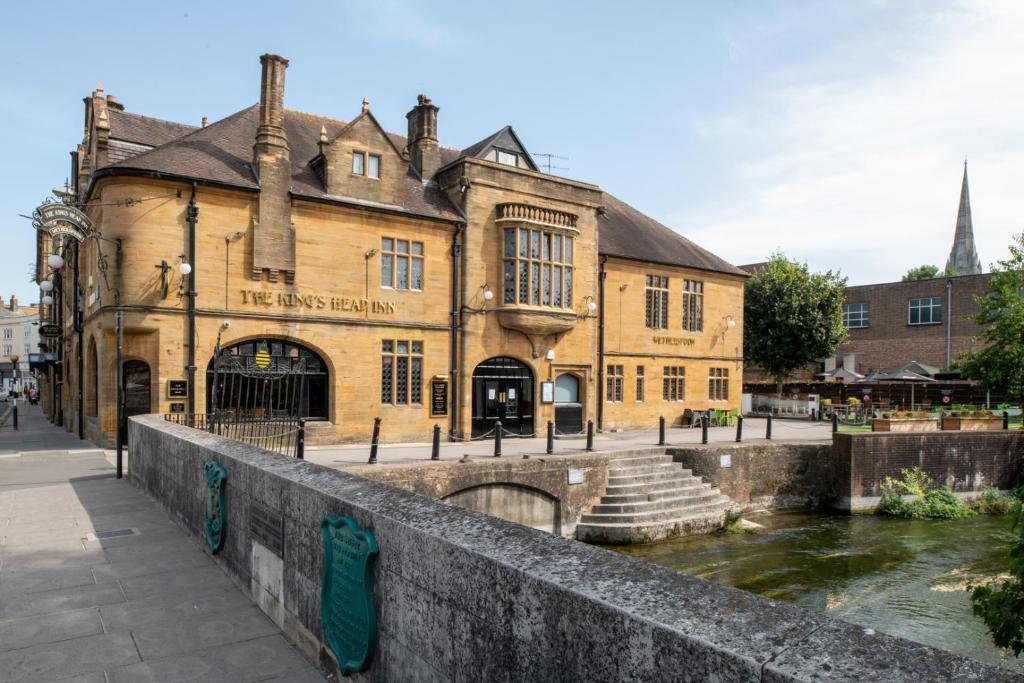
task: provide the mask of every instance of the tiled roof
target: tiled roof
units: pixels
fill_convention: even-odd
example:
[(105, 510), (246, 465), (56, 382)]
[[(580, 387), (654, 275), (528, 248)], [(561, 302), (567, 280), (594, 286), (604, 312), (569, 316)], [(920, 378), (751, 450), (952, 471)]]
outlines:
[(110, 126), (110, 138), (155, 147), (168, 143), (193, 131), (196, 127), (135, 114), (113, 108), (108, 108), (107, 113)]
[(603, 193), (605, 212), (599, 219), (599, 252), (604, 255), (743, 276), (748, 276), (746, 272), (734, 266), (608, 193)]
[[(259, 189), (252, 167), (253, 145), (258, 125), (258, 105), (254, 105), (155, 149), (115, 164), (107, 168), (144, 170), (209, 181), (242, 188)], [(309, 162), (319, 154), (318, 144), (321, 127), (325, 127), (329, 138), (338, 135), (345, 122), (334, 119), (286, 109), (284, 124), (288, 140), (292, 170), (292, 194), (317, 199), (340, 199), (326, 193), (319, 177)], [(400, 186), (400, 195), (392, 201), (409, 214), (453, 220), (462, 220), (444, 193), (433, 185), (425, 185), (410, 171)], [(389, 133), (397, 148), (404, 149), (405, 137)]]
[[(259, 189), (252, 167), (253, 145), (258, 125), (258, 105), (254, 105), (203, 128), (194, 128), (115, 110), (110, 111), (112, 136), (135, 143), (158, 145), (153, 149), (110, 165), (108, 169), (142, 170), (208, 181), (241, 188)], [(599, 252), (605, 255), (738, 275), (747, 274), (613, 196), (604, 193), (605, 214), (599, 218)], [(327, 194), (317, 173), (310, 163), (317, 155), (321, 127), (325, 127), (329, 138), (336, 136), (347, 123), (340, 120), (286, 109), (284, 124), (288, 140), (292, 170), (291, 192), (297, 196), (337, 201), (345, 199)], [(432, 184), (425, 184), (410, 170), (400, 185), (400, 195), (391, 201), (408, 213), (454, 221), (462, 218), (445, 194)], [(442, 164), (448, 164), (472, 151), (472, 147), (463, 151), (440, 147)], [(388, 132), (396, 148), (406, 149), (406, 137)]]

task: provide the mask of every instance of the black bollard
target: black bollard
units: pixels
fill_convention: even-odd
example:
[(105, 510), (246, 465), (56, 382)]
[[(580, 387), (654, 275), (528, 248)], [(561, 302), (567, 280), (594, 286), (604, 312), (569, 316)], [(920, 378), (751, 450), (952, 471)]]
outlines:
[(1008, 430), (1009, 428), (1009, 416), (1008, 411), (1004, 410), (1003, 413), (1003, 430)]
[(772, 436), (772, 415), (770, 412), (767, 417), (766, 428), (766, 437), (765, 435), (766, 440), (771, 440)]
[(431, 460), (439, 460), (440, 442), (440, 438), (441, 428), (439, 424), (435, 424), (433, 430)]
[(16, 398), (13, 407), (13, 429), (18, 431), (18, 409), (17, 402)]
[(497, 420), (495, 426), (494, 456), (495, 457), (501, 457), (502, 453), (502, 425), (500, 420)]
[(702, 435), (702, 444), (708, 444), (708, 429), (709, 417), (706, 413), (702, 417), (701, 421)]
[(738, 443), (742, 441), (743, 416), (741, 415), (737, 418), (736, 441)]
[(838, 416), (836, 413), (833, 413), (832, 418), (832, 432), (835, 433), (839, 432)]
[(550, 455), (554, 453), (554, 423), (550, 419), (547, 423), (546, 454)]
[(380, 429), (381, 419), (380, 417), (375, 417), (371, 445), (370, 457), (368, 463), (371, 464), (376, 464), (378, 461), (378, 449)]
[(666, 445), (665, 432), (665, 419), (663, 415), (659, 419), (659, 440), (658, 445), (661, 446)]
[(296, 438), (296, 457), (301, 460), (304, 459), (305, 426), (306, 422), (305, 418), (300, 418), (298, 422), (298, 428)]
[(594, 449), (593, 445), (594, 431), (594, 425), (593, 420), (587, 420), (586, 451), (591, 453)]

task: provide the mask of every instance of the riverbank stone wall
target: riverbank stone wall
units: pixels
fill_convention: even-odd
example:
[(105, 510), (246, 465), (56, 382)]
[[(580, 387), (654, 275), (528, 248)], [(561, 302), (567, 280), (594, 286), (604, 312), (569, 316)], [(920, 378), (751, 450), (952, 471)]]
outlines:
[(852, 511), (873, 510), (880, 502), (882, 481), (887, 477), (900, 478), (902, 469), (920, 467), (932, 477), (938, 485), (944, 485), (963, 497), (973, 497), (988, 488), (1011, 490), (1021, 483), (1021, 460), (1024, 455), (1024, 431), (1015, 430), (973, 431), (838, 433), (833, 435), (833, 503), (838, 509)]
[(831, 494), (831, 472), (832, 444), (812, 444), (792, 442), (762, 442), (757, 443), (680, 447), (672, 447), (667, 451), (674, 459), (728, 496), (735, 506), (748, 511), (818, 508), (826, 505)]
[[(129, 425), (130, 481), (158, 500), (173, 519), (206, 548), (204, 522), (209, 489), (203, 467), (212, 460), (224, 469), (224, 544), (214, 559), (281, 627), (286, 636), (329, 673), (337, 673), (323, 637), (320, 600), (324, 553), (320, 525), (327, 515), (347, 516), (374, 534), (379, 552), (372, 570), (376, 641), (367, 669), (350, 677), (354, 681), (822, 681), (1022, 681), (1024, 677), (961, 657), (693, 577), (356, 476), (285, 457), (149, 416), (132, 417)], [(264, 547), (268, 518), (281, 520), (280, 556)]]

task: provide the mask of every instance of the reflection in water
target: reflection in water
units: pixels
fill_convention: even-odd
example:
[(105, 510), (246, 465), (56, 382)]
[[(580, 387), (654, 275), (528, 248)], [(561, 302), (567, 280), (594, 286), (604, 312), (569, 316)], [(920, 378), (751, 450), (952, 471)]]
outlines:
[(1024, 662), (1007, 656), (994, 647), (981, 620), (973, 616), (965, 585), (990, 580), (1006, 570), (1007, 553), (1013, 540), (1009, 517), (980, 517), (951, 521), (909, 521), (870, 516), (779, 514), (753, 518), (767, 527), (755, 534), (694, 537), (650, 545), (615, 547), (618, 552), (717, 582), (827, 613), (850, 622), (1024, 672)]

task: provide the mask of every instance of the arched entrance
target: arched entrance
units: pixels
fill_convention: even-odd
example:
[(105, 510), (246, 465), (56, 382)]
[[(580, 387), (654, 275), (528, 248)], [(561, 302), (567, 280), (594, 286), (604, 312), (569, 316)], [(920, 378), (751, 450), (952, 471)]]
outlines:
[(128, 360), (123, 363), (123, 387), (125, 407), (124, 411), (125, 417), (151, 413), (151, 373), (148, 363), (142, 360)]
[(317, 420), (327, 420), (329, 416), (329, 374), (327, 365), (317, 353), (296, 342), (268, 338), (244, 341), (224, 348), (216, 371), (212, 357), (207, 367), (207, 400), (208, 412), (212, 412), (215, 405), (229, 414), (253, 417), (301, 417)]
[(556, 376), (554, 391), (555, 409), (555, 421), (558, 431), (564, 434), (575, 434), (583, 431), (583, 409), (580, 397), (580, 381), (578, 377), (572, 374), (566, 373)]
[(475, 369), (473, 375), (473, 402), (472, 433), (473, 437), (482, 436), (493, 430), (496, 422), (500, 419), (504, 431), (522, 435), (532, 435), (534, 431), (533, 409), (534, 405), (534, 388), (533, 373), (527, 365), (511, 357), (495, 357), (480, 363)]

